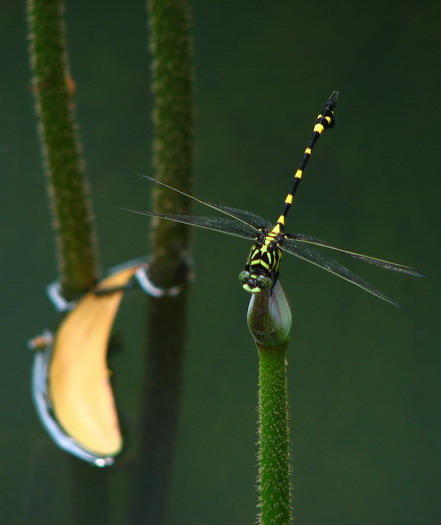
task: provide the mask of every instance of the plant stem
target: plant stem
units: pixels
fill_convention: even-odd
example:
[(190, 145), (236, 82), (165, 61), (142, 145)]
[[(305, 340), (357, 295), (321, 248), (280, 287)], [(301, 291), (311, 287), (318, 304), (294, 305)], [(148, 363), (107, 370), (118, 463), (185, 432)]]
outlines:
[(270, 348), (257, 344), (259, 355), (259, 487), (260, 524), (265, 525), (288, 525), (291, 519), (290, 498), (290, 477), (288, 416), (286, 362), (285, 356), (288, 343), (284, 343)]
[[(185, 0), (149, 0), (147, 4), (149, 10), (150, 48), (152, 56), (152, 64), (154, 104), (153, 117), (154, 126), (153, 159), (154, 176), (159, 180), (187, 192), (192, 192), (193, 144), (193, 88), (192, 41), (190, 35), (190, 16)], [(185, 287), (188, 279), (189, 228), (176, 222), (153, 220), (152, 225), (150, 245), (149, 276), (157, 286), (167, 288), (178, 286)], [(157, 212), (190, 213), (191, 201), (186, 197), (155, 184), (153, 191), (153, 210)], [(153, 297), (152, 301), (158, 304), (167, 303)], [(159, 329), (167, 327), (167, 323)]]
[(62, 8), (60, 0), (27, 0), (31, 62), (33, 76), (32, 83), (36, 108), (39, 118), (40, 139), (44, 157), (57, 246), (60, 278), (64, 295), (68, 300), (89, 289), (96, 282), (98, 275), (96, 247), (88, 189), (75, 121), (72, 97), (74, 89), (74, 85), (69, 73), (66, 48), (65, 29), (62, 17)]
[(288, 525), (291, 521), (290, 451), (289, 446), (288, 409), (286, 367), (286, 351), (289, 343), (292, 320), (291, 310), (279, 279), (272, 287), (252, 296), (247, 315), (248, 326), (257, 346), (259, 358), (259, 388), (258, 392), (259, 430), (258, 449), (259, 471), (258, 478), (259, 506), (260, 510), (259, 521), (260, 525)]
[[(180, 408), (180, 401), (182, 385), (183, 345), (185, 338), (185, 313), (186, 293), (176, 298), (165, 298), (156, 303), (151, 304), (149, 310), (149, 327), (148, 342), (150, 349), (147, 358), (147, 370), (142, 392), (142, 406), (140, 436), (141, 441), (139, 457), (137, 461), (132, 491), (131, 515), (129, 523), (133, 525), (159, 525), (164, 523), (167, 506), (170, 481), (172, 471)], [(159, 327), (168, 322), (167, 331), (154, 330), (155, 321)]]
[[(32, 74), (32, 85), (39, 122), (39, 132), (45, 165), (58, 257), (59, 277), (64, 297), (69, 300), (90, 289), (98, 279), (97, 253), (88, 188), (74, 114), (73, 98), (74, 84), (69, 74), (64, 21), (62, 17), (62, 5), (60, 0), (27, 0), (30, 49)], [(76, 523), (84, 523), (86, 518), (92, 523), (107, 524), (110, 518), (108, 507), (108, 488), (109, 474), (102, 471), (94, 471), (89, 465), (83, 465), (76, 459), (72, 459), (75, 499)]]
[[(150, 242), (150, 253), (149, 276), (156, 286), (164, 288), (179, 286), (182, 291), (177, 297), (150, 297), (147, 323), (148, 335), (148, 357), (143, 388), (140, 457), (135, 471), (130, 523), (138, 525), (145, 524), (161, 525), (164, 520), (177, 432), (180, 403), (185, 336), (187, 297), (189, 237), (187, 227), (167, 221), (153, 221)], [(192, 104), (193, 86), (192, 46), (190, 34), (190, 17), (185, 0), (150, 0), (148, 4), (153, 80), (153, 91), (155, 103), (153, 114), (154, 128), (153, 159), (154, 175), (157, 179), (188, 193), (192, 190), (193, 126), (193, 108)], [(190, 199), (157, 186), (153, 190), (153, 210), (159, 212), (190, 213)]]

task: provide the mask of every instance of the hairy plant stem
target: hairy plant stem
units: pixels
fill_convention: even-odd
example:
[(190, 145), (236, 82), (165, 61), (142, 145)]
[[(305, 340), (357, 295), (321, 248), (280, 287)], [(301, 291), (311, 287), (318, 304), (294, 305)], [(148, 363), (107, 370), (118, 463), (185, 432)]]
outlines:
[(255, 341), (258, 352), (259, 360), (258, 410), (259, 416), (258, 439), (258, 465), (259, 525), (288, 525), (291, 521), (291, 499), (289, 429), (288, 424), (289, 417), (286, 369), (286, 352), (289, 344), (292, 319), (291, 310), (279, 279), (271, 289), (263, 290), (251, 298), (247, 318), (250, 331)]
[[(130, 523), (160, 525), (164, 522), (177, 432), (180, 403), (185, 337), (187, 298), (187, 286), (189, 270), (188, 255), (189, 238), (187, 228), (181, 224), (154, 220), (150, 240), (150, 255), (149, 276), (156, 285), (165, 289), (176, 286), (180, 287), (181, 293), (175, 297), (150, 297), (147, 322), (148, 336), (148, 352), (142, 398), (140, 457), (135, 472)], [(155, 178), (187, 192), (192, 191), (193, 125), (193, 108), (192, 104), (193, 82), (192, 47), (190, 32), (190, 16), (185, 0), (149, 0), (148, 6), (153, 83), (154, 105), (153, 117), (154, 125), (153, 164)], [(189, 199), (155, 185), (153, 192), (153, 209), (158, 212), (189, 213), (190, 204)]]
[(289, 343), (285, 343), (268, 349), (257, 344), (259, 356), (259, 402), (258, 406), (259, 414), (259, 475), (258, 479), (259, 490), (260, 524), (265, 525), (289, 525), (291, 517), (290, 495), (290, 462), (286, 368), (286, 350)]
[[(27, 5), (32, 77), (32, 86), (39, 123), (39, 134), (44, 160), (58, 256), (59, 279), (64, 297), (69, 300), (89, 290), (98, 280), (97, 251), (88, 188), (74, 114), (73, 100), (74, 84), (69, 73), (64, 22), (62, 16), (62, 5), (60, 0), (27, 0)], [(82, 523), (86, 521), (105, 525), (110, 519), (108, 508), (109, 472), (95, 471), (88, 465), (84, 465), (76, 459), (72, 458), (74, 492), (75, 496), (75, 523)]]
[(88, 189), (74, 115), (73, 97), (74, 85), (69, 72), (66, 48), (65, 28), (62, 16), (62, 5), (60, 0), (27, 0), (31, 65), (33, 75), (32, 85), (39, 122), (40, 141), (44, 159), (58, 255), (59, 276), (64, 296), (70, 299), (90, 289), (97, 282), (98, 272), (96, 245)]

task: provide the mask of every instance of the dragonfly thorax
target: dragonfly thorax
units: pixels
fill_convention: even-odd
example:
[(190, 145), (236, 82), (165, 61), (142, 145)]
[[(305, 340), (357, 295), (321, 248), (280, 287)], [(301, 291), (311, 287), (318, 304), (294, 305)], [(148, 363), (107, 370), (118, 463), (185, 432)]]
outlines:
[(272, 230), (262, 229), (254, 244), (250, 250), (245, 268), (239, 275), (239, 280), (244, 290), (250, 293), (258, 293), (274, 284), (278, 276), (278, 269), (282, 253), (280, 246), (284, 239), (283, 233), (276, 233)]

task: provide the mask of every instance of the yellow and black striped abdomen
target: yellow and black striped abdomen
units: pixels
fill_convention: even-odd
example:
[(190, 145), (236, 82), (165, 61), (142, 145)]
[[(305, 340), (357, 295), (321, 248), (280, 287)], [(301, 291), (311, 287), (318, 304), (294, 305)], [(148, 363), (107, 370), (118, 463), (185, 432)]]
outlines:
[(304, 173), (307, 164), (312, 153), (314, 147), (318, 139), (325, 130), (334, 127), (335, 123), (334, 110), (338, 94), (339, 93), (333, 93), (327, 102), (322, 112), (318, 115), (314, 124), (312, 136), (309, 143), (305, 149), (299, 166), (294, 175), (294, 180), (292, 184), (291, 190), (287, 195), (284, 202), (284, 207), (281, 215), (277, 221), (277, 223), (284, 226), (286, 217), (294, 201), (294, 196)]
[(257, 293), (275, 283), (278, 277), (278, 270), (281, 257), (283, 252), (280, 247), (284, 240), (285, 223), (287, 215), (294, 201), (294, 197), (314, 147), (318, 139), (325, 130), (333, 127), (335, 123), (334, 110), (338, 96), (338, 92), (333, 92), (315, 121), (311, 138), (304, 152), (299, 166), (294, 175), (290, 191), (285, 198), (282, 212), (273, 227), (268, 230), (262, 229), (249, 254), (245, 269), (239, 276), (240, 282), (245, 290), (252, 293)]

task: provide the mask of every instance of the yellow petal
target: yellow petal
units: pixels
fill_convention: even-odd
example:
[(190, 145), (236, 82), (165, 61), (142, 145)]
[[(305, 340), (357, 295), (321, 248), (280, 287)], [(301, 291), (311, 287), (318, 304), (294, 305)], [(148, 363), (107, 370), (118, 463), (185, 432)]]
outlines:
[[(93, 292), (89, 292), (66, 318), (63, 322), (57, 334), (49, 372), (49, 392), (56, 417), (63, 429), (83, 447), (97, 455), (108, 456), (116, 455), (122, 449), (122, 439), (106, 361), (108, 343), (113, 323), (124, 292), (122, 290), (98, 296)], [(135, 266), (120, 271), (101, 281), (96, 289), (102, 290), (126, 285), (139, 267)]]

